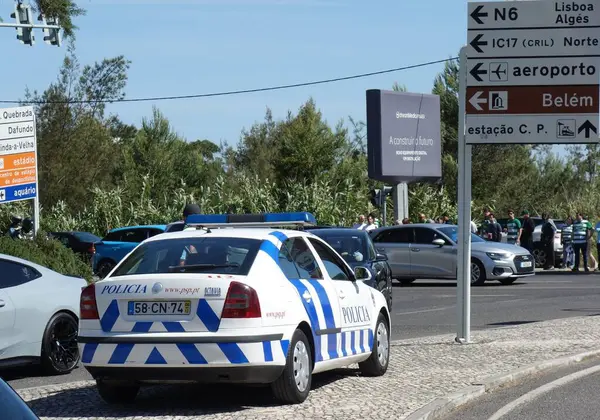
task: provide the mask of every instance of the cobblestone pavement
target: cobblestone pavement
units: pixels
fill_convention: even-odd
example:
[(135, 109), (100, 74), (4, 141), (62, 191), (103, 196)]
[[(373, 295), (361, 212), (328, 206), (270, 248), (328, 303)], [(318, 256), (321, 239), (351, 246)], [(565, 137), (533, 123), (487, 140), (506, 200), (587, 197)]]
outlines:
[(102, 403), (91, 381), (17, 390), (41, 419), (105, 420), (124, 419), (173, 420), (186, 419), (235, 420), (266, 419), (402, 419), (432, 400), (469, 385), (473, 381), (512, 370), (535, 362), (586, 351), (600, 347), (600, 318), (591, 316), (528, 324), (474, 332), (472, 344), (462, 345), (453, 343), (453, 335), (427, 337), (393, 342), (389, 371), (381, 378), (366, 378), (359, 376), (356, 367), (315, 375), (311, 394), (304, 404), (292, 406), (278, 406), (271, 398), (268, 389), (224, 386), (160, 386), (144, 389), (133, 406), (112, 407)]

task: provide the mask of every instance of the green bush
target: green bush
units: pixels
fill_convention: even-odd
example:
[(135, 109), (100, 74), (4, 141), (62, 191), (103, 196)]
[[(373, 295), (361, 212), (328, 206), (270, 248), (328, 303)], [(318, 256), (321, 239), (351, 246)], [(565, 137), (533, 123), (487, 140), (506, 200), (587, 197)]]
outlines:
[(0, 254), (3, 254), (24, 259), (48, 268), (62, 274), (79, 276), (85, 278), (89, 283), (92, 279), (92, 271), (90, 265), (83, 262), (81, 258), (71, 250), (58, 241), (53, 239), (48, 239), (46, 233), (41, 232), (32, 240), (15, 240), (7, 236), (0, 237)]

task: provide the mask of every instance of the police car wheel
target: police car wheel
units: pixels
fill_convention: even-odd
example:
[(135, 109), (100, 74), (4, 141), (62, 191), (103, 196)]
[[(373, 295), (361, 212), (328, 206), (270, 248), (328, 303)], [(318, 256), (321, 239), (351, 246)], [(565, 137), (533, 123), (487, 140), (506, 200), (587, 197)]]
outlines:
[(113, 383), (98, 379), (96, 383), (99, 394), (104, 401), (110, 404), (119, 404), (132, 403), (136, 398), (140, 388), (139, 385)]
[(378, 317), (374, 335), (372, 352), (370, 357), (366, 361), (359, 363), (359, 367), (363, 375), (368, 376), (382, 376), (387, 370), (389, 362), (390, 343), (389, 340), (389, 331), (388, 324), (384, 315), (381, 312)]
[(296, 329), (293, 335), (286, 359), (286, 364), (282, 373), (278, 379), (272, 385), (272, 390), (275, 397), (282, 402), (292, 404), (302, 403), (307, 397), (311, 387), (313, 362), (311, 350), (308, 339), (302, 330)]

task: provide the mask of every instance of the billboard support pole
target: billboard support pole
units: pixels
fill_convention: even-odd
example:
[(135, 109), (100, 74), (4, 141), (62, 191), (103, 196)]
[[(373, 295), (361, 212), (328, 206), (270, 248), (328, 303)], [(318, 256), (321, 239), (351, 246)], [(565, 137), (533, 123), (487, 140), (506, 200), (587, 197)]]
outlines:
[(460, 51), (459, 72), (459, 104), (458, 123), (459, 127), (458, 135), (458, 226), (457, 305), (457, 334), (456, 341), (460, 343), (469, 343), (470, 339), (471, 273), (471, 233), (470, 229), (471, 217), (471, 164), (472, 146), (466, 144), (465, 134), (466, 96), (467, 70), (466, 55), (467, 47), (462, 47)]
[(394, 214), (395, 220), (401, 221), (405, 218), (409, 218), (408, 199), (408, 184), (405, 182), (396, 185), (394, 189), (393, 197), (394, 207)]

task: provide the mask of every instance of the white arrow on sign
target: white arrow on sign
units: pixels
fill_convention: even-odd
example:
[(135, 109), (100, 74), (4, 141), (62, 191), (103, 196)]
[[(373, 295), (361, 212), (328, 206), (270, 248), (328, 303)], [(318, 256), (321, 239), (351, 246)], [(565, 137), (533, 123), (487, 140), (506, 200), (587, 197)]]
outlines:
[(6, 196), (5, 191), (4, 189), (0, 189), (0, 201), (4, 201), (6, 200)]
[(482, 93), (484, 92), (478, 91), (469, 99), (469, 103), (478, 111), (482, 111), (484, 109), (479, 105), (487, 103), (487, 98), (481, 98)]

